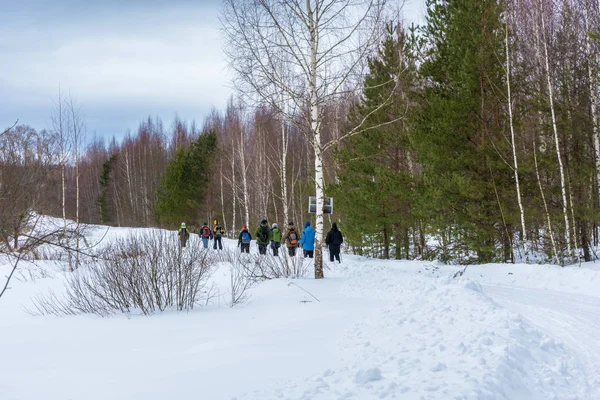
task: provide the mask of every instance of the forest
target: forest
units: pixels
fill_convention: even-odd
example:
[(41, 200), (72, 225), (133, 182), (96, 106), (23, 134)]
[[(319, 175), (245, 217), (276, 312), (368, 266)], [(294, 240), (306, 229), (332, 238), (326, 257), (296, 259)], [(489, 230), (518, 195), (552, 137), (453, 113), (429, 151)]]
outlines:
[[(112, 138), (91, 137), (78, 103), (61, 92), (55, 100), (51, 126), (37, 131), (21, 119), (11, 127), (0, 127), (0, 247), (12, 252), (34, 215), (50, 215), (84, 224), (175, 229), (183, 221), (193, 228), (218, 218), (232, 239), (243, 224), (255, 228), (263, 218), (281, 225), (311, 221), (317, 226), (317, 247), (333, 221), (343, 230), (348, 252), (378, 258), (437, 260), (447, 263), (542, 262), (564, 265), (597, 259), (600, 217), (600, 125), (598, 104), (600, 8), (597, 0), (427, 0), (425, 20), (421, 26), (404, 26), (392, 6), (383, 0), (357, 1), (261, 2), (225, 0), (222, 12), (224, 51), (234, 75), (234, 90), (228, 103), (215, 108), (202, 122), (177, 119), (167, 127), (159, 116), (141, 116), (136, 132), (116, 132)], [(308, 214), (308, 196), (334, 198), (333, 214)]]

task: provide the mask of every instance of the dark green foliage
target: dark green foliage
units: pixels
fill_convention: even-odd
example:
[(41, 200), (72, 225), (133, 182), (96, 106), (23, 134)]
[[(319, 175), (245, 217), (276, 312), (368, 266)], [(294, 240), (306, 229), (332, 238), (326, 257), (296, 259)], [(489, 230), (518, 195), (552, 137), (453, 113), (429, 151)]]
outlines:
[(408, 243), (402, 239), (413, 223), (410, 207), (413, 181), (411, 168), (414, 164), (413, 156), (410, 151), (408, 138), (409, 128), (406, 118), (407, 111), (411, 108), (410, 92), (414, 90), (415, 68), (409, 53), (405, 33), (399, 28), (389, 25), (387, 39), (382, 44), (377, 56), (369, 60), (370, 73), (365, 80), (362, 101), (350, 116), (351, 126), (356, 126), (366, 117), (365, 132), (350, 138), (344, 147), (335, 154), (340, 166), (337, 184), (330, 187), (329, 191), (336, 199), (336, 205), (345, 218), (347, 243), (359, 248), (371, 246), (373, 255), (390, 258), (390, 249), (396, 248), (396, 257), (407, 256)]
[(458, 228), (449, 239), (450, 242), (463, 242), (476, 253), (478, 262), (487, 262), (495, 260), (498, 239), (506, 229), (508, 211), (505, 206), (513, 195), (511, 186), (511, 171), (500, 155), (509, 154), (503, 134), (507, 123), (503, 114), (503, 66), (499, 59), (503, 52), (503, 27), (500, 21), (501, 9), (495, 1), (463, 0), (456, 1), (428, 0), (427, 24), (422, 31), (427, 47), (425, 59), (420, 70), (422, 78), (427, 84), (421, 102), (412, 140), (424, 169), (426, 188), (417, 202), (422, 214), (433, 217), (428, 223), (436, 230), (443, 230), (450, 225)]
[(100, 194), (97, 201), (99, 210), (100, 219), (101, 223), (111, 223), (111, 215), (108, 204), (107, 197), (109, 191), (111, 172), (115, 163), (118, 158), (118, 154), (114, 153), (116, 154), (111, 155), (109, 159), (105, 161), (102, 167), (102, 172), (99, 181), (101, 189), (100, 190)]
[(210, 184), (211, 170), (211, 162), (217, 147), (217, 137), (214, 131), (202, 133), (197, 141), (191, 143), (190, 148), (186, 151), (183, 147), (177, 150), (173, 160), (169, 163), (160, 183), (157, 194), (157, 204), (155, 210), (158, 218), (161, 222), (170, 226), (176, 226), (183, 221), (194, 221), (198, 220), (207, 190)]

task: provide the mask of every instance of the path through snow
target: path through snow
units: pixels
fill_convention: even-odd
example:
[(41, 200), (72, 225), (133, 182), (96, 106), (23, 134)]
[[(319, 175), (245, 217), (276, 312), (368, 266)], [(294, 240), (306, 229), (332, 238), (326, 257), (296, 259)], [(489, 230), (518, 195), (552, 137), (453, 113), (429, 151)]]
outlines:
[(478, 283), (465, 279), (458, 283), (448, 278), (450, 271), (441, 272), (436, 268), (425, 270), (425, 263), (386, 263), (371, 261), (366, 269), (364, 264), (352, 263), (338, 271), (347, 284), (335, 294), (346, 298), (361, 298), (365, 301), (379, 300), (380, 307), (374, 307), (348, 328), (337, 344), (343, 357), (343, 368), (328, 368), (324, 361), (321, 372), (305, 379), (289, 380), (266, 390), (251, 392), (237, 399), (360, 399), (393, 398), (406, 400), (449, 399), (508, 400), (595, 399), (586, 374), (576, 357), (557, 340), (531, 324), (527, 320), (492, 301)]
[(518, 313), (550, 336), (564, 343), (569, 350), (578, 358), (580, 363), (588, 373), (590, 395), (590, 399), (600, 399), (600, 298), (591, 296), (573, 294), (541, 289), (523, 288), (500, 285), (483, 284), (484, 292), (500, 305), (513, 312)]

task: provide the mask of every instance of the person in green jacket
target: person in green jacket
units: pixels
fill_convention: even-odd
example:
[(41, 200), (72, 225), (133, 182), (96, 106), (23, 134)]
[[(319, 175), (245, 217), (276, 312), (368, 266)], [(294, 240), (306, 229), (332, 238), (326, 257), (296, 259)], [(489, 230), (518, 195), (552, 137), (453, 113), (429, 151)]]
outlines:
[(276, 223), (272, 223), (271, 233), (272, 231), (271, 247), (273, 251), (273, 256), (278, 256), (278, 249), (280, 248), (281, 244), (281, 238), (282, 234)]
[(266, 219), (262, 219), (260, 226), (256, 229), (256, 242), (258, 246), (259, 250), (259, 254), (265, 255), (267, 251), (267, 247), (269, 243), (272, 238), (272, 233), (268, 226), (268, 223)]

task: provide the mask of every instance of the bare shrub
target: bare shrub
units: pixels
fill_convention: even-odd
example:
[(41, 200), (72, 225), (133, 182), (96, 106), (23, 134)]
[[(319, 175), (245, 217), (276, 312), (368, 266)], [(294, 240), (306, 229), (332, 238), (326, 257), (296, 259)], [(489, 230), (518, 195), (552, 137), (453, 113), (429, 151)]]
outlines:
[(257, 283), (263, 280), (282, 278), (298, 278), (307, 275), (311, 268), (311, 264), (306, 262), (303, 257), (289, 257), (286, 252), (281, 256), (276, 257), (271, 255), (251, 255), (238, 252), (234, 250), (225, 250), (219, 254), (219, 260), (229, 266), (230, 276), (229, 295), (228, 304), (230, 307), (247, 302), (250, 297), (249, 290), (254, 287)]
[(117, 312), (129, 313), (136, 310), (147, 315), (170, 308), (189, 311), (205, 300), (207, 282), (213, 270), (214, 261), (210, 252), (198, 246), (189, 246), (184, 249), (180, 248), (178, 239), (167, 232), (154, 231), (117, 240), (106, 248), (96, 262), (75, 271), (67, 277), (66, 292), (63, 300), (54, 295), (33, 299), (34, 308), (33, 313), (62, 315), (88, 313), (107, 316)]

